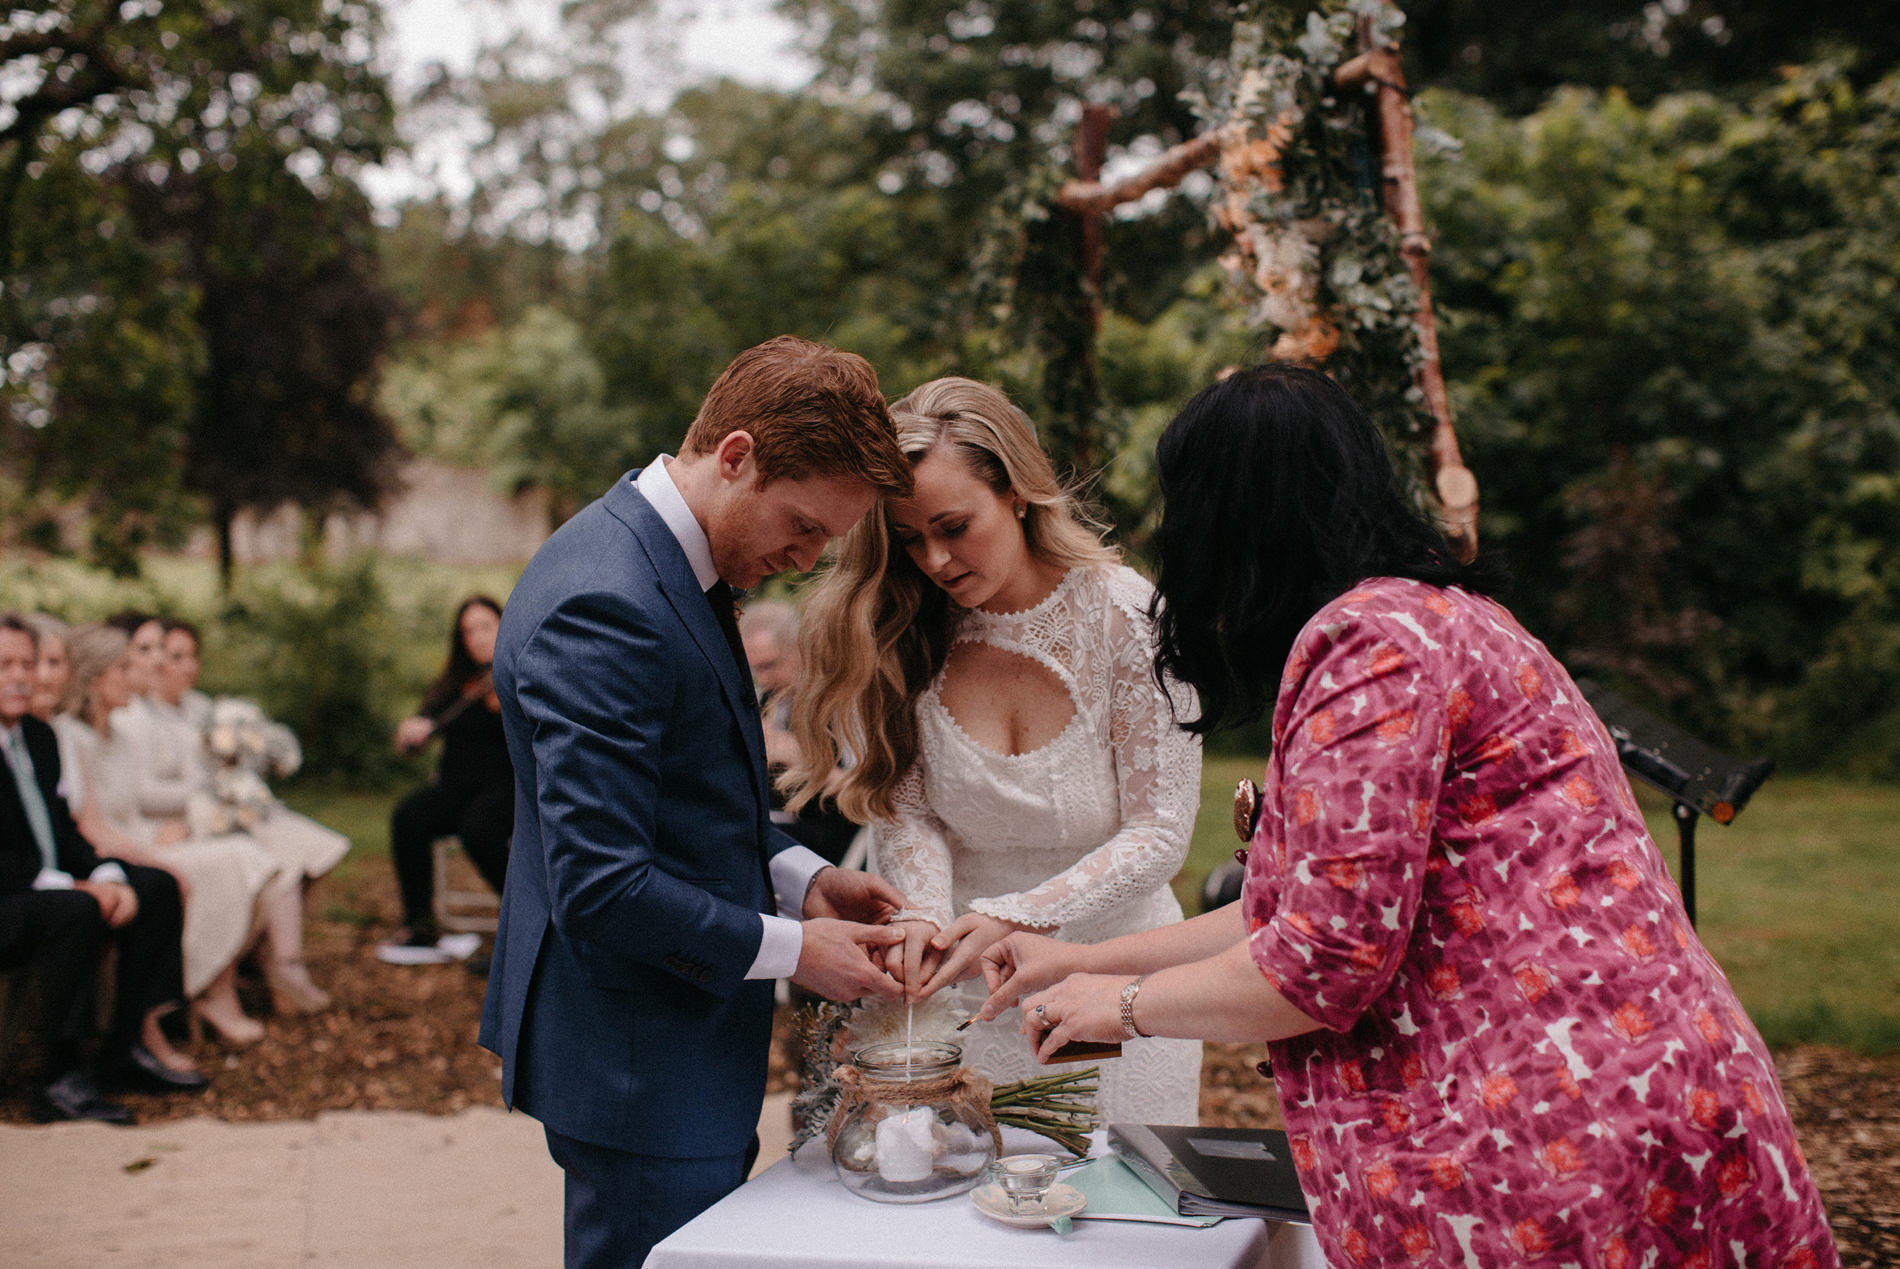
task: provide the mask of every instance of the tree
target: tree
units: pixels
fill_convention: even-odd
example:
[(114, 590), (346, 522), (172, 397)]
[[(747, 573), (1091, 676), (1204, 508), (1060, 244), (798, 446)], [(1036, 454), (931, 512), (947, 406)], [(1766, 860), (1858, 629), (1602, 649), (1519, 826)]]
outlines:
[(212, 6), (58, 1), (42, 15), (17, 15), (0, 33), (0, 51), (13, 73), (0, 122), (0, 278), (0, 337), (11, 373), (3, 391), (28, 483), (65, 495), (92, 493), (95, 548), (120, 568), (133, 568), (144, 535), (178, 525), (189, 493), (208, 497), (222, 527), (239, 506), (271, 506), (285, 496), (315, 507), (335, 497), (369, 500), (383, 489), (394, 436), (367, 405), (367, 383), (390, 316), (367, 245), (367, 207), (354, 182), (389, 140), (391, 109), (373, 64), (379, 12), (361, 0), (249, 0)]
[(511, 493), (533, 486), (549, 491), (552, 522), (558, 525), (623, 471), (645, 459), (625, 408), (607, 405), (603, 370), (588, 347), (580, 324), (552, 307), (535, 305), (510, 324), (474, 336), (415, 347), (387, 376), (384, 404), (415, 448), (452, 461), (485, 467), (496, 487)]
[(1900, 27), (1864, 6), (1800, 4), (1784, 0), (1577, 0), (1542, 8), (1531, 21), (1517, 0), (1408, 0), (1407, 73), (1413, 83), (1443, 87), (1478, 96), (1514, 115), (1535, 111), (1559, 87), (1618, 88), (1640, 103), (1674, 91), (1708, 90), (1743, 99), (1774, 83), (1782, 67), (1820, 61), (1855, 48), (1863, 82), (1871, 83), (1900, 62)]
[(1900, 296), (1890, 284), (1900, 213), (1894, 136), (1900, 135), (1900, 75), (1861, 91), (1838, 66), (1800, 70), (1742, 106), (1691, 93), (1639, 105), (1616, 93), (1567, 92), (1520, 122), (1473, 100), (1428, 95), (1423, 107), (1466, 141), (1463, 156), (1434, 161), (1422, 180), (1441, 243), (1437, 263), (1448, 369), (1473, 465), (1487, 482), (1488, 535), (1509, 547), (1519, 578), (1516, 606), (1573, 664), (1615, 676), (1711, 736), (1781, 746), (1784, 761), (1857, 752), (1900, 773), (1900, 674), (1878, 659), (1896, 640), (1900, 493), (1891, 475), (1900, 463)]

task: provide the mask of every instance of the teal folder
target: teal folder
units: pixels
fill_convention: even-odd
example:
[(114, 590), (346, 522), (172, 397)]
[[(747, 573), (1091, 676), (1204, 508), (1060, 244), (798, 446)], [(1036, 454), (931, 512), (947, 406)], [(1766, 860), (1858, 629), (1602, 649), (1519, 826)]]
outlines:
[(1065, 1180), (1085, 1196), (1088, 1205), (1075, 1219), (1125, 1220), (1197, 1227), (1210, 1226), (1222, 1220), (1220, 1216), (1183, 1216), (1134, 1173), (1120, 1156), (1110, 1154), (1094, 1160), (1070, 1174)]

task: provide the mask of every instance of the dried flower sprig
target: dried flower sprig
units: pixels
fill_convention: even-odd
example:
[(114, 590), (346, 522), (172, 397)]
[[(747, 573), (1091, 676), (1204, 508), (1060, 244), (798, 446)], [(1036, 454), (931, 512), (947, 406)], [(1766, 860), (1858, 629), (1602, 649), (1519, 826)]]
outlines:
[(792, 1099), (791, 1110), (794, 1132), (790, 1148), (793, 1152), (813, 1137), (823, 1133), (842, 1095), (836, 1073), (843, 1060), (841, 1037), (854, 1012), (854, 1006), (820, 999), (799, 1009), (793, 1017), (793, 1030), (800, 1047), (800, 1088)]

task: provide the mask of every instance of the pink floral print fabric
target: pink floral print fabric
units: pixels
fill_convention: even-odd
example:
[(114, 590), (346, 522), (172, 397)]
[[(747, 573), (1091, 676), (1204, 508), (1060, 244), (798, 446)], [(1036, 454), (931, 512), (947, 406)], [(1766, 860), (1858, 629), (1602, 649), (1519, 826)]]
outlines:
[(1273, 721), (1274, 747), (1243, 895), (1254, 962), (1290, 1001), (1325, 1027), (1271, 1046), (1285, 1118), (1321, 1245), (1333, 1267), (1408, 1265), (1823, 1269), (1840, 1263), (1764, 1045), (1696, 935), (1639, 814), (1610, 739), (1560, 664), (1499, 605), (1459, 590), (1378, 578), (1327, 605), (1306, 625), (1287, 662)]

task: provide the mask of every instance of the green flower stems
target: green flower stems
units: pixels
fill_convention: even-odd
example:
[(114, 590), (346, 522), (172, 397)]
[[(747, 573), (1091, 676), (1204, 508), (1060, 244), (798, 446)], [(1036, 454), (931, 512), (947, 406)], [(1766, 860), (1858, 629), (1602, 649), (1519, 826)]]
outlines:
[(1098, 1086), (1099, 1067), (1092, 1066), (1072, 1072), (1057, 1073), (995, 1087), (989, 1105), (997, 1123), (1027, 1130), (1049, 1138), (1077, 1157), (1085, 1156), (1089, 1148), (1088, 1134), (1100, 1124), (1094, 1101)]

